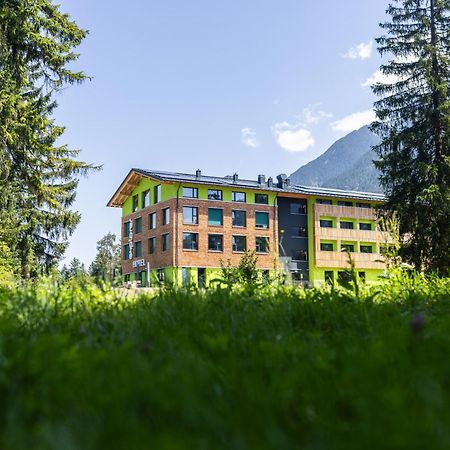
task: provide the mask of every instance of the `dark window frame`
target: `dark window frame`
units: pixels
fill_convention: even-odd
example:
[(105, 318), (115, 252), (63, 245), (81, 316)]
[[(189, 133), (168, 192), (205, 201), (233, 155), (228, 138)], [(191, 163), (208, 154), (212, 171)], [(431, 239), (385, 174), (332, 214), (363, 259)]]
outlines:
[[(148, 217), (149, 223), (148, 228), (151, 229), (156, 229), (157, 227), (157, 215), (156, 210), (155, 212), (149, 213)], [(153, 221), (153, 217), (154, 219), (154, 224)]]
[[(211, 200), (218, 201), (222, 201), (223, 199), (223, 191), (218, 189), (208, 189), (208, 199)], [(219, 198), (216, 198), (215, 194), (212, 193), (219, 193)]]
[[(232, 210), (232, 215), (231, 213), (232, 221), (232, 227), (239, 228), (246, 228), (247, 226), (247, 211), (245, 210)], [(234, 224), (236, 214), (234, 213), (243, 213), (244, 217), (244, 225), (235, 225), (235, 222)]]
[[(268, 254), (270, 251), (270, 244), (269, 237), (265, 236), (256, 236), (255, 239), (255, 249), (256, 253), (263, 254)], [(261, 245), (257, 241), (261, 239), (265, 241), (266, 250), (263, 250), (257, 248)]]
[[(211, 252), (223, 252), (223, 234), (217, 234), (211, 233), (209, 234), (208, 235), (208, 251)], [(215, 248), (211, 248), (211, 243), (210, 238), (213, 237), (220, 237), (220, 249)]]
[[(199, 233), (193, 232), (183, 232), (182, 237), (182, 246), (183, 250), (192, 251), (198, 251), (199, 249)], [(194, 248), (190, 247), (185, 247), (185, 237), (188, 235), (195, 236), (195, 239), (190, 241), (193, 244), (195, 244)]]
[[(255, 211), (255, 228), (262, 229), (269, 229), (270, 225), (270, 216), (269, 212), (263, 211)], [(257, 216), (264, 214), (267, 219), (267, 226), (258, 226), (257, 221)]]
[(138, 217), (134, 219), (133, 233), (136, 234), (138, 234), (142, 232), (142, 217)]
[(170, 223), (170, 207), (167, 207), (162, 209), (162, 225), (169, 225)]
[(139, 207), (139, 194), (134, 194), (132, 198), (132, 212), (134, 212), (138, 211)]
[[(269, 203), (269, 195), (267, 194), (255, 193), (255, 204), (263, 204), (268, 205)], [(265, 198), (265, 201), (258, 201), (257, 199), (258, 197), (262, 197)]]
[(154, 187), (154, 204), (160, 203), (162, 200), (162, 185), (160, 184), (155, 186)]
[[(198, 189), (197, 187), (187, 186), (183, 186), (182, 190), (182, 194), (183, 198), (194, 198), (194, 199), (198, 198)], [(190, 190), (192, 191), (192, 195), (186, 195), (186, 193), (189, 189)]]
[[(219, 208), (211, 207), (213, 208), (208, 208), (208, 226), (221, 227), (223, 226), (224, 220), (224, 215), (223, 208)], [(219, 224), (215, 224), (210, 222), (210, 210), (221, 211), (221, 223)]]
[[(232, 235), (232, 252), (239, 253), (245, 253), (245, 252), (247, 249), (247, 237), (244, 235)], [(243, 239), (244, 247), (243, 245), (243, 250), (237, 249), (236, 239), (236, 238), (241, 239)]]
[[(133, 247), (133, 257), (136, 258), (141, 258), (142, 256), (142, 241), (135, 241)], [(136, 250), (139, 249), (139, 252)]]
[(153, 236), (148, 239), (148, 254), (151, 255), (155, 253), (156, 252), (156, 248), (157, 242), (156, 236)]
[[(333, 243), (321, 242), (320, 245), (320, 251), (323, 251), (330, 252), (334, 251), (334, 245)], [(327, 246), (331, 246), (331, 250), (329, 247)]]
[[(148, 190), (144, 190), (141, 194), (141, 208), (143, 209), (149, 207), (150, 205), (151, 198), (150, 197), (150, 189), (146, 189)], [(145, 200), (147, 197), (148, 201), (146, 202)]]
[[(199, 215), (198, 210), (199, 208), (197, 206), (185, 205), (183, 207), (183, 219), (182, 217), (183, 224), (188, 225), (198, 225), (199, 223)], [(185, 221), (185, 210), (191, 210), (191, 217), (192, 221)], [(194, 213), (195, 210), (195, 215)]]
[[(240, 191), (232, 191), (232, 201), (235, 202), (242, 203), (246, 203), (246, 192)], [(243, 200), (238, 200), (236, 194), (242, 194), (243, 196)]]
[[(320, 228), (333, 228), (333, 220), (327, 219), (320, 219), (319, 224), (320, 224)], [(324, 224), (328, 224), (326, 225)], [(328, 225), (329, 224), (329, 227)]]
[(162, 251), (164, 252), (170, 250), (170, 233), (166, 233), (162, 234)]

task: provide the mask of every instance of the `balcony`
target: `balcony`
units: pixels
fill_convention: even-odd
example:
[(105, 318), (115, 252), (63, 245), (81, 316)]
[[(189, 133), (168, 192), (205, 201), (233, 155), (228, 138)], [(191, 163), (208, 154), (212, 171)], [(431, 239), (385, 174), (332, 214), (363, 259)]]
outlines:
[[(348, 260), (348, 256), (346, 252), (328, 251), (319, 251), (321, 250), (315, 252), (315, 263), (316, 267), (337, 268), (349, 268)], [(379, 269), (383, 270), (385, 266), (382, 255), (378, 253), (350, 253), (352, 259), (355, 263), (356, 269)]]
[[(376, 250), (379, 250), (379, 244), (393, 242), (389, 233), (376, 230), (371, 231), (367, 230), (332, 228), (324, 228), (320, 227), (320, 217), (331, 217), (336, 218), (337, 224), (342, 219), (367, 220), (376, 222), (377, 218), (375, 210), (366, 208), (316, 204), (314, 206), (314, 231), (315, 267), (340, 268), (344, 268), (348, 267), (348, 258), (347, 253), (338, 251), (320, 251), (320, 240), (336, 241), (336, 248), (340, 250), (341, 242), (353, 242), (356, 250), (359, 250), (360, 243), (374, 243)], [(382, 262), (383, 258), (380, 253), (364, 253), (356, 252), (351, 254), (357, 269), (384, 269), (386, 265)]]

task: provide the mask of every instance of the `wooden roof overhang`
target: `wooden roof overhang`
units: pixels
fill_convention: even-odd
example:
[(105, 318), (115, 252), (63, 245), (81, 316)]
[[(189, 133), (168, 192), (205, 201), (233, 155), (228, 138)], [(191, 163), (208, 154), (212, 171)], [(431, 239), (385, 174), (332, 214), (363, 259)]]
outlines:
[[(111, 198), (107, 204), (108, 207), (117, 207), (121, 208), (134, 189), (138, 186), (141, 179), (146, 178), (150, 179), (154, 181), (161, 182), (162, 180), (156, 177), (152, 177), (148, 175), (142, 173), (135, 169), (131, 169), (119, 187)], [(173, 184), (169, 180), (164, 182), (166, 183)]]

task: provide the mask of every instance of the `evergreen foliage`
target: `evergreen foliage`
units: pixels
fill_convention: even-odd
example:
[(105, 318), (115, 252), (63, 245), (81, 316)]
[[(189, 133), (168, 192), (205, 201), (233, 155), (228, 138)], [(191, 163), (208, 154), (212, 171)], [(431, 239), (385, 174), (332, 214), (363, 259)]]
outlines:
[(0, 160), (1, 167), (0, 191), (8, 191), (8, 205), (2, 205), (2, 216), (8, 215), (8, 221), (17, 225), (13, 234), (8, 237), (7, 245), (18, 255), (21, 275), (28, 278), (49, 270), (65, 250), (68, 236), (73, 232), (80, 219), (79, 214), (69, 209), (74, 202), (79, 176), (85, 175), (95, 167), (76, 159), (79, 151), (57, 143), (64, 131), (64, 127), (57, 125), (52, 115), (57, 105), (54, 99), (55, 93), (69, 85), (83, 82), (87, 77), (83, 72), (68, 68), (78, 57), (74, 50), (86, 36), (86, 31), (82, 29), (49, 0), (1, 0), (0, 5)]
[(387, 13), (392, 17), (389, 22), (380, 24), (387, 34), (377, 39), (381, 55), (391, 55), (392, 59), (381, 67), (382, 73), (388, 77), (388, 81), (373, 85), (373, 91), (381, 98), (375, 104), (377, 120), (371, 127), (383, 141), (375, 148), (380, 160), (375, 163), (381, 172), (380, 180), (388, 199), (384, 209), (386, 216), (397, 210), (400, 223), (400, 233), (406, 238), (401, 255), (419, 269), (431, 269), (447, 275), (450, 265), (450, 47), (450, 0), (398, 0), (389, 6)]
[(121, 248), (120, 243), (116, 242), (116, 235), (112, 233), (109, 233), (97, 242), (97, 254), (89, 269), (90, 275), (98, 279), (102, 279), (104, 281), (112, 282), (116, 276), (120, 274), (121, 260)]

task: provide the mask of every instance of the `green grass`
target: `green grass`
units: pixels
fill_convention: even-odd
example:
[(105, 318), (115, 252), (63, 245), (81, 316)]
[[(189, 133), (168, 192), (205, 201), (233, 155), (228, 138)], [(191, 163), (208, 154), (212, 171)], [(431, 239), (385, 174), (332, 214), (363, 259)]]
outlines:
[(55, 285), (51, 280), (36, 287), (0, 292), (0, 446), (1, 450), (48, 449), (62, 450), (167, 449), (243, 449), (450, 449), (450, 280), (427, 280), (418, 276), (403, 277), (363, 290), (358, 298), (348, 290), (306, 290), (290, 288), (199, 292), (162, 292), (154, 297), (125, 298), (89, 285)]

